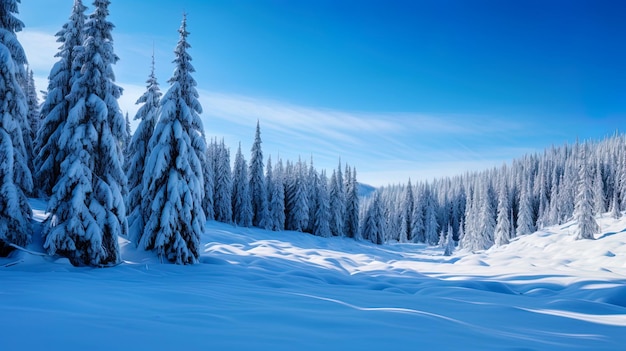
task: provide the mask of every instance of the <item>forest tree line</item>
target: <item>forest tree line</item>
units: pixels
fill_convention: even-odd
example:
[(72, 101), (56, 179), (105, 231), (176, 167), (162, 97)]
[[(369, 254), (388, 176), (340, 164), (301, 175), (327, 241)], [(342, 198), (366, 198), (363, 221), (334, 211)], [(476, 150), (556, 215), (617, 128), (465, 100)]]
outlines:
[(112, 67), (119, 59), (113, 50), (112, 23), (107, 20), (109, 0), (93, 0), (93, 12), (88, 16), (81, 0), (74, 0), (70, 17), (56, 35), (59, 45), (58, 60), (51, 68), (43, 102), (39, 105), (32, 72), (16, 35), (25, 26), (17, 17), (19, 0), (0, 0), (0, 175), (0, 255), (6, 255), (32, 241), (32, 212), (27, 198), (36, 196), (48, 199), (48, 217), (43, 224), (43, 247), (49, 254), (67, 257), (74, 265), (111, 266), (121, 262), (117, 236), (125, 237), (142, 249), (155, 251), (161, 259), (183, 264), (199, 262), (201, 236), (209, 219), (246, 227), (307, 232), (323, 237), (339, 236), (370, 241), (374, 243), (407, 242), (445, 245), (447, 255), (457, 246), (474, 251), (508, 243), (513, 238), (552, 225), (577, 220), (576, 238), (589, 240), (598, 229), (594, 216), (608, 211), (617, 218), (626, 207), (626, 139), (619, 135), (597, 142), (588, 142), (549, 148), (542, 154), (533, 154), (498, 168), (425, 182), (402, 184), (379, 188), (371, 197), (359, 198), (356, 169), (341, 164), (329, 174), (314, 167), (313, 162), (264, 159), (259, 121), (248, 163), (239, 145), (231, 163), (231, 149), (218, 139), (207, 140), (200, 115), (202, 111), (191, 62), (186, 15), (182, 21), (173, 61), (175, 69), (164, 94), (156, 78), (153, 59), (144, 94), (136, 102), (141, 106), (134, 117), (140, 123), (132, 136), (128, 114), (124, 117), (117, 102), (123, 90), (116, 85)]

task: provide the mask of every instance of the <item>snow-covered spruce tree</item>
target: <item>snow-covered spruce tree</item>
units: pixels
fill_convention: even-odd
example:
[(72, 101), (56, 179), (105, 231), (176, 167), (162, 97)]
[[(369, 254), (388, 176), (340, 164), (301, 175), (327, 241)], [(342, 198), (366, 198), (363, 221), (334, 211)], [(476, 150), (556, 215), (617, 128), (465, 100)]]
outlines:
[(80, 75), (81, 67), (75, 59), (81, 51), (84, 38), (84, 25), (86, 18), (84, 13), (86, 9), (81, 0), (75, 0), (69, 20), (56, 35), (58, 43), (62, 43), (56, 56), (60, 59), (53, 66), (50, 72), (46, 96), (41, 108), (41, 125), (37, 132), (35, 143), (34, 176), (39, 190), (43, 196), (50, 196), (59, 176), (61, 163), (65, 156), (59, 148), (59, 140), (64, 129), (64, 125), (69, 112), (69, 101), (65, 98), (70, 92), (73, 83)]
[(304, 232), (309, 221), (309, 212), (308, 195), (306, 185), (306, 176), (305, 172), (306, 166), (300, 159), (294, 169), (289, 188), (289, 195), (286, 200), (289, 208), (288, 214), (289, 214), (288, 222), (290, 225), (289, 230)]
[(128, 218), (129, 232), (129, 239), (137, 245), (144, 229), (144, 221), (148, 218), (150, 211), (150, 201), (142, 202), (143, 180), (146, 158), (149, 153), (149, 143), (154, 131), (158, 118), (160, 107), (160, 99), (162, 95), (155, 74), (154, 54), (152, 60), (151, 72), (147, 81), (147, 88), (143, 95), (137, 100), (136, 104), (143, 104), (136, 113), (134, 119), (140, 121), (128, 147), (128, 157), (125, 163), (125, 169), (128, 180), (128, 192), (127, 207), (129, 214)]
[(266, 178), (266, 183), (268, 188), (267, 192), (269, 197), (268, 199), (269, 225), (269, 229), (275, 231), (283, 230), (285, 226), (285, 201), (284, 184), (282, 178), (282, 161), (278, 161), (275, 173), (273, 170), (271, 161), (271, 157), (269, 157)]
[(453, 238), (454, 234), (451, 224), (450, 226), (449, 224), (448, 228), (445, 241), (444, 248), (444, 256), (451, 256), (453, 253), (455, 249), (455, 243)]
[(191, 75), (194, 71), (189, 54), (187, 50), (190, 46), (187, 41), (188, 34), (185, 14), (179, 30), (180, 36), (175, 52), (175, 71), (169, 81), (170, 87), (162, 99), (159, 119), (149, 145), (150, 150), (144, 172), (144, 190), (142, 194), (143, 200), (150, 203), (150, 214), (146, 221), (145, 228), (139, 243), (139, 247), (149, 250), (154, 249), (159, 257), (178, 264), (190, 264), (198, 262), (200, 250), (200, 238), (205, 226), (205, 215), (202, 205), (204, 193), (204, 179), (202, 171), (202, 160), (206, 153), (206, 147), (201, 119), (199, 115), (202, 111), (198, 98), (195, 81)]
[(67, 98), (70, 103), (69, 115), (60, 134), (59, 145), (63, 155), (59, 176), (48, 205), (50, 219), (44, 229), (45, 239), (44, 247), (52, 254), (67, 256), (74, 265), (108, 266), (120, 263), (118, 235), (127, 235), (126, 210), (123, 195), (126, 179), (123, 169), (123, 151), (121, 147), (125, 133), (125, 121), (117, 102), (123, 90), (115, 84), (112, 66), (119, 59), (114, 53), (111, 32), (113, 24), (107, 21), (109, 0), (94, 0), (94, 11), (85, 24), (85, 39), (83, 52), (75, 59), (82, 68), (81, 74), (75, 81)]
[(233, 173), (233, 192), (232, 196), (233, 216), (233, 221), (237, 226), (248, 227), (252, 226), (252, 201), (249, 189), (249, 181), (247, 171), (247, 164), (241, 152), (241, 145), (240, 143), (235, 157)]
[(586, 148), (583, 144), (580, 149), (579, 169), (578, 190), (576, 198), (574, 216), (578, 224), (576, 231), (576, 240), (589, 239), (594, 239), (594, 234), (598, 233), (600, 229), (594, 217), (593, 208), (593, 184), (592, 186), (593, 177), (590, 171), (586, 155)]
[[(28, 167), (32, 175), (34, 169), (33, 165), (34, 153), (34, 133), (36, 133), (38, 126), (36, 125), (39, 120), (39, 107), (34, 82), (34, 78), (32, 78), (32, 71), (28, 69), (26, 73), (25, 79), (22, 83), (22, 88), (26, 101), (26, 108), (27, 112), (22, 124), (22, 134)], [(26, 195), (33, 195), (32, 191)], [(31, 83), (31, 77), (32, 79), (32, 86)]]
[(330, 196), (331, 218), (331, 231), (334, 236), (344, 236), (344, 221), (346, 204), (345, 203), (345, 192), (341, 167), (341, 161), (337, 170), (332, 173), (330, 180)]
[(606, 200), (604, 190), (604, 185), (602, 173), (602, 168), (599, 159), (596, 164), (595, 171), (595, 176), (593, 180), (593, 194), (594, 214), (602, 215), (606, 210)]
[(489, 180), (483, 177), (479, 179), (475, 192), (477, 197), (477, 221), (475, 224), (473, 236), (474, 239), (471, 246), (471, 250), (485, 250), (494, 245), (494, 234), (496, 225), (495, 216), (495, 211), (493, 207), (493, 192)]
[(494, 242), (496, 246), (507, 245), (512, 237), (511, 232), (511, 224), (509, 220), (510, 212), (510, 204), (508, 194), (509, 190), (505, 180), (501, 178), (498, 190), (498, 197), (497, 214), (494, 238)]
[(314, 235), (322, 237), (331, 237), (330, 222), (330, 208), (328, 188), (328, 180), (325, 171), (322, 171), (317, 182), (318, 186), (316, 194), (314, 223), (312, 231)]
[(216, 149), (215, 144), (213, 141), (207, 146), (206, 161), (203, 165), (204, 183), (204, 193), (203, 204), (202, 206), (205, 212), (206, 220), (214, 220), (215, 218), (214, 202), (215, 180), (215, 160), (214, 153)]
[(430, 245), (435, 245), (439, 242), (438, 229), (439, 225), (437, 220), (436, 213), (436, 204), (434, 196), (430, 190), (431, 189), (427, 189), (424, 200), (426, 202), (424, 222), (425, 234), (425, 238), (426, 242)]
[(230, 151), (225, 145), (223, 139), (220, 144), (215, 143), (214, 168), (215, 183), (214, 194), (214, 207), (215, 219), (220, 222), (227, 223), (232, 223), (232, 178), (230, 163)]
[(522, 186), (519, 203), (518, 211), (516, 234), (521, 235), (533, 233), (535, 230), (533, 218), (533, 214), (530, 185), (526, 182)]
[(425, 243), (425, 227), (424, 223), (425, 207), (426, 202), (424, 200), (424, 187), (422, 184), (419, 188), (419, 195), (414, 203), (413, 214), (412, 212), (411, 237), (411, 242), (416, 243)]
[(26, 57), (15, 33), (23, 28), (23, 23), (13, 15), (18, 13), (18, 0), (2, 0), (0, 4), (0, 256), (5, 256), (14, 249), (8, 244), (23, 246), (30, 242), (31, 232), (30, 221), (32, 214), (25, 194), (32, 192), (32, 177), (28, 165), (28, 156), (25, 147), (23, 129), (26, 123), (27, 113), (27, 100), (20, 82), (23, 78)]
[(126, 159), (127, 154), (128, 155), (129, 151), (129, 147), (132, 139), (132, 135), (130, 121), (129, 113), (127, 111), (125, 114), (125, 123), (124, 138), (122, 147)]
[(347, 237), (357, 239), (359, 238), (359, 202), (358, 185), (356, 175), (356, 169), (352, 167), (352, 172), (347, 172), (346, 176), (349, 181), (346, 190), (346, 218), (345, 231)]
[(404, 194), (404, 199), (401, 205), (401, 222), (399, 242), (407, 242), (411, 240), (412, 229), (411, 226), (413, 224), (413, 220), (412, 216), (413, 214), (414, 202), (413, 187), (409, 178)]
[[(30, 129), (30, 139), (32, 143), (33, 151), (34, 152), (34, 143), (40, 124), (40, 105), (36, 89), (34, 78), (34, 74), (32, 70), (29, 70), (28, 75), (28, 82), (26, 92), (28, 110), (27, 119), (29, 123)], [(31, 163), (34, 162), (34, 154), (32, 154), (29, 156)]]
[(309, 210), (308, 221), (305, 231), (310, 233), (314, 233), (315, 219), (317, 210), (316, 206), (317, 198), (317, 193), (319, 186), (319, 175), (317, 171), (314, 167), (313, 160), (311, 156), (310, 165), (306, 171), (307, 175), (306, 177), (307, 199), (308, 206)]
[(616, 166), (612, 173), (613, 177), (614, 188), (612, 194), (613, 194), (611, 202), (611, 217), (615, 219), (617, 219), (621, 218), (621, 214), (619, 200), (619, 190), (618, 185), (619, 187), (619, 181), (617, 178), (618, 173), (617, 168)]
[(263, 157), (260, 126), (259, 120), (257, 122), (254, 142), (251, 151), (251, 156), (248, 175), (249, 175), (249, 185), (252, 201), (253, 221), (253, 225), (262, 228), (268, 228), (268, 215), (267, 188), (265, 184)]
[(362, 230), (362, 235), (363, 239), (368, 240), (376, 244), (381, 245), (384, 243), (385, 237), (385, 232), (384, 215), (381, 200), (381, 196), (379, 192), (376, 192), (373, 196), (372, 200), (369, 204), (363, 219)]

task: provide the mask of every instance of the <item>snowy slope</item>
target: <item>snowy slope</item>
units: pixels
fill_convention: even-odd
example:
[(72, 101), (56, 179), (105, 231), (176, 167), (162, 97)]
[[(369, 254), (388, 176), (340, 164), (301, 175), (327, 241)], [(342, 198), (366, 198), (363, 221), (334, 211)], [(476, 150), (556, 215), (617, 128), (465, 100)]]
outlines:
[[(210, 222), (203, 238), (202, 264), (187, 266), (160, 264), (152, 254), (136, 250), (122, 241), (124, 264), (108, 269), (74, 268), (64, 259), (53, 259), (22, 253), (0, 261), (0, 265), (20, 262), (0, 269), (0, 345), (2, 350), (131, 350), (143, 349), (282, 350), (417, 350), (426, 348), (476, 350), (621, 350), (626, 342), (626, 231), (626, 220), (600, 219), (602, 231), (595, 241), (573, 241), (573, 223), (519, 238), (508, 245), (477, 254), (461, 252), (451, 257), (442, 256), (442, 249), (412, 244), (377, 245), (340, 238), (323, 239), (295, 232), (271, 232)], [(39, 219), (44, 204), (32, 201)]]

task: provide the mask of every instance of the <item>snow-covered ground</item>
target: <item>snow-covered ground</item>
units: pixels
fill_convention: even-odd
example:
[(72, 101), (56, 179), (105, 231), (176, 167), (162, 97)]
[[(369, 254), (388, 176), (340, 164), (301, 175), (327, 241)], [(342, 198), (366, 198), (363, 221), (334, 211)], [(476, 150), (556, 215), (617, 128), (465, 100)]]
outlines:
[[(203, 242), (202, 264), (186, 266), (159, 263), (151, 253), (142, 252), (123, 241), (124, 264), (110, 269), (74, 268), (67, 261), (22, 253), (0, 260), (0, 350), (298, 350), (419, 350), (434, 347), (441, 350), (573, 350), (623, 350), (626, 340), (626, 220), (600, 219), (602, 230), (595, 241), (574, 241), (572, 223), (516, 239), (513, 243), (478, 254), (458, 252), (452, 257), (442, 256), (442, 249), (412, 244), (396, 244), (381, 246), (340, 238), (322, 239), (307, 234), (244, 229), (210, 221)], [(43, 203), (33, 201), (39, 219)], [(40, 250), (36, 241), (30, 248)]]

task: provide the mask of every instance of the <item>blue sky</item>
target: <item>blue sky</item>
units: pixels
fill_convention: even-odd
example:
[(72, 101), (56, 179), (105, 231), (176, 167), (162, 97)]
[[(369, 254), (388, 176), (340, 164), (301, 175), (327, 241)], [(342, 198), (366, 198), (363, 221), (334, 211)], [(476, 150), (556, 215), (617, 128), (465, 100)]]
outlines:
[[(626, 118), (626, 1), (534, 1), (456, 1), (450, 0), (416, 1), (251, 0), (247, 1), (135, 0), (112, 2), (110, 20), (117, 26), (113, 33), (120, 62), (114, 67), (118, 83), (126, 89), (119, 106), (133, 115), (137, 108), (133, 103), (143, 92), (154, 44), (158, 78), (164, 91), (173, 70), (172, 59), (183, 11), (187, 12), (192, 56), (204, 111), (203, 118), (207, 136), (224, 138), (234, 154), (239, 140), (246, 155), (250, 151), (256, 120), (261, 121), (264, 154), (292, 159), (313, 157), (317, 168), (335, 168), (339, 158), (358, 168), (359, 180), (374, 185), (423, 180), (496, 166), (527, 153), (579, 139), (599, 139), (623, 128)], [(27, 25), (20, 37), (36, 75), (39, 89), (43, 89), (58, 46), (53, 37), (69, 17), (73, 0), (24, 0), (18, 15)]]

